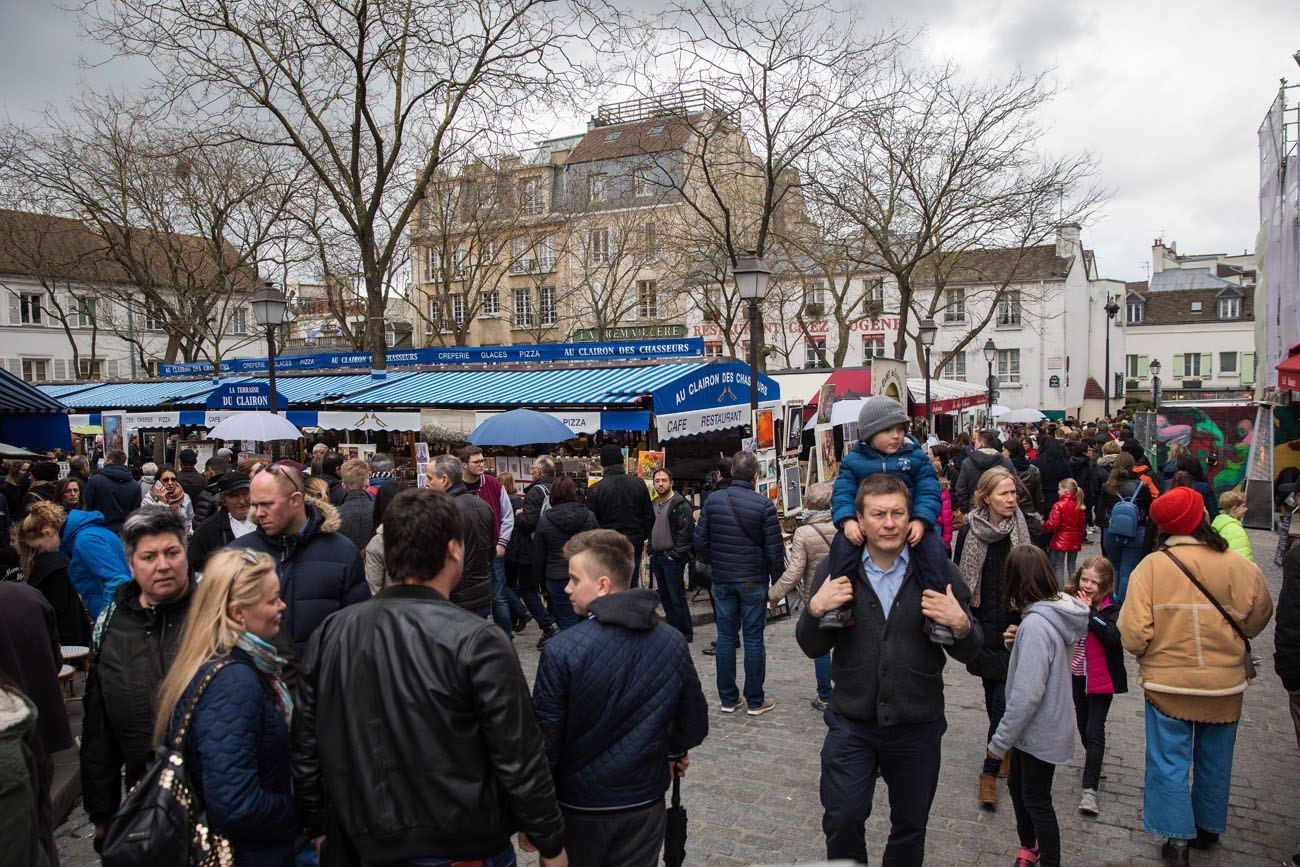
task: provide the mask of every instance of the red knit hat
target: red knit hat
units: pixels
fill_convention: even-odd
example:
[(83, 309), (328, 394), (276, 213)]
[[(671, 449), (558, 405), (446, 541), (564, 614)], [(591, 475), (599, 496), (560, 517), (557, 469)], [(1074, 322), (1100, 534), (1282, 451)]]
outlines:
[(1164, 532), (1170, 535), (1189, 535), (1203, 522), (1206, 512), (1203, 497), (1192, 487), (1177, 487), (1170, 489), (1155, 499), (1150, 508), (1150, 516)]

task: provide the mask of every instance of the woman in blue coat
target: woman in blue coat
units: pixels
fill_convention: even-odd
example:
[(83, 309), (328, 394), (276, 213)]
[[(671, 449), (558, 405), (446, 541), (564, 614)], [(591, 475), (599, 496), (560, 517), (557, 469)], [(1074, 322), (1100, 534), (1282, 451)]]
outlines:
[(196, 707), (182, 747), (192, 783), (202, 801), (209, 830), (229, 840), (237, 867), (288, 867), (294, 863), (295, 843), (301, 830), (292, 795), (289, 755), (289, 724), (294, 705), (279, 676), (284, 663), (269, 642), (279, 629), (283, 605), (274, 561), (267, 555), (256, 551), (224, 549), (210, 556), (193, 602), (177, 656), (161, 688), (155, 738), (159, 743), (170, 743), (199, 684), (208, 682)]
[(96, 619), (112, 598), (117, 588), (131, 580), (123, 545), (119, 537), (105, 527), (103, 515), (97, 511), (74, 510), (68, 513), (53, 502), (41, 501), (32, 504), (19, 529), (21, 542), (35, 552), (61, 552), (68, 560), (67, 575), (74, 589), (79, 593), (92, 620)]

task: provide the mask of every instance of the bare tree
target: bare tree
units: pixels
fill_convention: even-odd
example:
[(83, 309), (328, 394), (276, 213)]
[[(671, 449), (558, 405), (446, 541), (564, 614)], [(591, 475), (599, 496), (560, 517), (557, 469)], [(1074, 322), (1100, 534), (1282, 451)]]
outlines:
[(597, 340), (606, 340), (613, 329), (626, 321), (641, 318), (657, 319), (664, 298), (652, 271), (660, 255), (660, 241), (653, 207), (611, 210), (592, 209), (572, 220), (570, 251), (565, 271), (569, 303), (580, 310), (577, 318), (593, 330)]
[(367, 306), (367, 343), (375, 369), (387, 367), (383, 320), (388, 276), (408, 223), (442, 165), (491, 130), (508, 129), (511, 118), (535, 111), (543, 94), (550, 98), (573, 70), (566, 52), (577, 15), (547, 0), (280, 0), (274, 4), (219, 0), (199, 4), (180, 0), (85, 0), (87, 28), (123, 52), (148, 58), (160, 72), (160, 83), (222, 113), (249, 116), (273, 125), (276, 134), (252, 138), (256, 143), (293, 150), (323, 187), (357, 250)]

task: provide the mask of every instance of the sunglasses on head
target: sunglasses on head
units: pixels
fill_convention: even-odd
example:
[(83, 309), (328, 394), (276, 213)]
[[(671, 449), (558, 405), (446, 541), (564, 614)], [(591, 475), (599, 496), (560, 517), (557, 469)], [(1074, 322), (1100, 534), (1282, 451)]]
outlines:
[(295, 467), (277, 463), (269, 466), (265, 471), (274, 475), (280, 475), (289, 480), (296, 493), (304, 493), (305, 483), (301, 473)]

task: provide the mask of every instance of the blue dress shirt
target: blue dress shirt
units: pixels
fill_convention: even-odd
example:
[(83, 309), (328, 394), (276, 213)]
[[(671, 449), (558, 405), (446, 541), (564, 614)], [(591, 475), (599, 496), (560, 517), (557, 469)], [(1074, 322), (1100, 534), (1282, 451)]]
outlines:
[(903, 546), (891, 568), (883, 571), (872, 559), (865, 544), (862, 551), (862, 561), (866, 577), (881, 603), (885, 620), (887, 621), (895, 597), (905, 577), (910, 559), (910, 554), (907, 544)]

